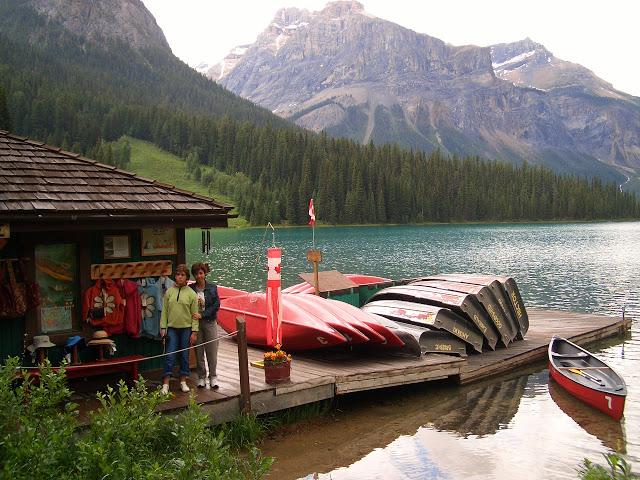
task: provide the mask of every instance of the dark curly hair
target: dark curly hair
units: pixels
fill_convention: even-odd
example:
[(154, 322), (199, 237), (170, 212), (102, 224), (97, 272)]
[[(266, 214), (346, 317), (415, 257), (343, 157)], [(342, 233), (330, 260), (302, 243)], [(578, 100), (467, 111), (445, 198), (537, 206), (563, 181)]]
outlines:
[(204, 263), (198, 262), (199, 263), (194, 263), (191, 268), (191, 272), (194, 276), (194, 278), (197, 274), (197, 272), (201, 270), (205, 272), (205, 275), (209, 273), (210, 271), (209, 265)]

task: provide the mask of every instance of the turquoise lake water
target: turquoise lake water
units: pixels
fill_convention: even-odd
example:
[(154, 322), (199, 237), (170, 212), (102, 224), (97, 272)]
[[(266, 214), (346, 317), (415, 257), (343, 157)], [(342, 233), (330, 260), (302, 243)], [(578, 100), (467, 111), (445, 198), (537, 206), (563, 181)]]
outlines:
[[(273, 472), (280, 478), (367, 479), (577, 478), (576, 469), (585, 457), (602, 464), (601, 453), (615, 449), (625, 452), (635, 471), (640, 471), (640, 222), (633, 223), (352, 227), (316, 228), (316, 246), (323, 252), (322, 270), (336, 269), (344, 273), (363, 273), (398, 279), (438, 273), (461, 272), (508, 274), (517, 280), (526, 306), (548, 308), (619, 316), (625, 306), (627, 315), (635, 318), (630, 335), (600, 344), (595, 350), (625, 378), (629, 390), (623, 422), (612, 422), (554, 388), (543, 365), (486, 383), (459, 388), (441, 387), (419, 387), (388, 393), (381, 389), (379, 396), (348, 403), (332, 417), (339, 423), (321, 422), (309, 429), (265, 445), (265, 453), (277, 457)], [(187, 242), (189, 262), (204, 259), (212, 265), (211, 279), (221, 284), (247, 290), (265, 289), (266, 247), (272, 244), (271, 230), (213, 230), (212, 251), (206, 258), (200, 251), (200, 231), (189, 231)], [(298, 273), (312, 271), (304, 253), (312, 246), (311, 227), (276, 229), (274, 242), (283, 249), (283, 287), (299, 282)]]

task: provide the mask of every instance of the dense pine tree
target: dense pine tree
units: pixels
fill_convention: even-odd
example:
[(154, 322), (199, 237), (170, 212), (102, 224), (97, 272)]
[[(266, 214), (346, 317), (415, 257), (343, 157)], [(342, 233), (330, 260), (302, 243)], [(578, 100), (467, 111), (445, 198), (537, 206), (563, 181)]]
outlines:
[(115, 42), (100, 45), (78, 38), (53, 22), (46, 22), (22, 2), (0, 2), (0, 126), (126, 169), (131, 147), (119, 139), (123, 134), (149, 141), (183, 158), (191, 174), (211, 189), (233, 198), (240, 213), (256, 225), (270, 222), (306, 223), (308, 199), (314, 195), (318, 220), (327, 223), (390, 223), (471, 221), (576, 220), (640, 217), (640, 206), (634, 194), (621, 192), (617, 185), (557, 174), (543, 167), (518, 166), (475, 158), (447, 158), (437, 151), (429, 154), (401, 149), (398, 145), (362, 146), (352, 141), (304, 131), (229, 92), (200, 75), (162, 49), (133, 50), (127, 45)]

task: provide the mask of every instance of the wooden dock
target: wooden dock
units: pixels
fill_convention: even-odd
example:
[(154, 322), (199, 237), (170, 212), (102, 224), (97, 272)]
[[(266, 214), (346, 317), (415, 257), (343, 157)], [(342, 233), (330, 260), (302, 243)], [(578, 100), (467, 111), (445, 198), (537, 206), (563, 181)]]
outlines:
[[(605, 338), (621, 334), (630, 328), (632, 320), (591, 314), (529, 309), (530, 329), (524, 340), (513, 343), (510, 347), (464, 358), (439, 354), (431, 354), (417, 358), (395, 356), (378, 351), (369, 353), (328, 352), (296, 353), (292, 363), (290, 383), (274, 386), (265, 384), (263, 370), (249, 366), (252, 411), (258, 414), (268, 413), (331, 398), (348, 393), (450, 378), (454, 382), (463, 384), (498, 375), (546, 359), (548, 342), (555, 333), (582, 345)], [(225, 422), (235, 417), (240, 412), (240, 388), (237, 345), (234, 340), (224, 339), (220, 345), (218, 359), (218, 390), (196, 389), (194, 375), (191, 383), (197, 401), (212, 418), (213, 423)], [(170, 386), (174, 396), (160, 406), (160, 410), (167, 413), (179, 411), (187, 406), (190, 395), (179, 392), (177, 382), (173, 379)], [(249, 347), (249, 361), (261, 360), (264, 351)]]

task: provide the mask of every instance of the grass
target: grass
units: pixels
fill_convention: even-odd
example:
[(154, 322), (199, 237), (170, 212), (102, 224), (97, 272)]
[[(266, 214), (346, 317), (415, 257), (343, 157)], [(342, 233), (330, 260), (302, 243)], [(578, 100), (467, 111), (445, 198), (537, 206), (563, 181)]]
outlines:
[[(186, 161), (168, 152), (149, 142), (130, 137), (125, 137), (131, 146), (131, 161), (128, 170), (141, 176), (174, 186), (178, 188), (213, 198), (217, 201), (227, 204), (233, 205), (234, 201), (230, 198), (217, 192), (209, 191), (207, 187), (198, 181), (190, 177), (186, 168)], [(229, 227), (239, 227), (249, 225), (245, 218), (240, 217), (235, 219), (229, 219)], [(203, 167), (203, 174), (207, 168)]]

